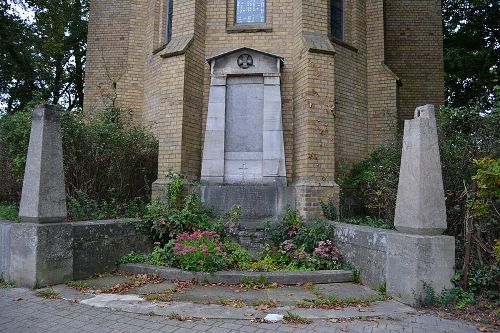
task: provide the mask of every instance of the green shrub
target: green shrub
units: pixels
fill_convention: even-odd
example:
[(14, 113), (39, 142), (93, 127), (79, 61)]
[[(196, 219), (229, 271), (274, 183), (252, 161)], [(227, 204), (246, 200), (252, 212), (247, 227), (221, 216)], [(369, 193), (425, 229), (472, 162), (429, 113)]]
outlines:
[(163, 245), (167, 243), (181, 233), (191, 233), (197, 231), (214, 231), (224, 240), (228, 235), (229, 229), (234, 227), (238, 222), (241, 209), (237, 206), (233, 207), (229, 212), (220, 216), (215, 215), (213, 209), (204, 203), (200, 198), (197, 192), (198, 184), (189, 183), (179, 174), (169, 170), (166, 176), (167, 181), (161, 198), (155, 198), (146, 206), (142, 221), (137, 227), (151, 232), (153, 240), (159, 242)]
[(201, 232), (197, 231), (191, 234), (185, 233), (179, 234), (172, 242), (172, 257), (179, 267), (184, 270), (208, 272), (215, 272), (226, 268), (228, 264), (226, 250), (218, 234), (212, 231), (207, 231)]
[(244, 249), (237, 243), (225, 241), (224, 246), (225, 250), (226, 248), (227, 256), (227, 263), (229, 267), (236, 269), (242, 270), (246, 270), (250, 269), (253, 260), (248, 251)]
[(339, 220), (339, 222), (351, 224), (368, 226), (376, 228), (389, 229), (394, 229), (394, 221), (392, 220), (382, 219), (374, 217), (366, 216), (364, 217), (344, 217)]
[(337, 208), (333, 198), (330, 197), (326, 202), (325, 202), (321, 200), (320, 202), (320, 206), (322, 209), (324, 217), (328, 220), (333, 221), (337, 219)]
[[(78, 113), (60, 110), (66, 189), (67, 195), (72, 198), (69, 213), (81, 217), (82, 209), (74, 202), (82, 199), (82, 195), (101, 206), (105, 203), (121, 206), (138, 199), (148, 201), (152, 182), (157, 178), (157, 171), (158, 142), (149, 132), (146, 128), (131, 123), (127, 111), (115, 108), (109, 108), (97, 112), (89, 116)], [(0, 119), (0, 138), (9, 157), (11, 167), (16, 178), (21, 182), (23, 177), (30, 132), (32, 114), (30, 110), (6, 115)], [(121, 208), (114, 207), (104, 215), (128, 213), (128, 211)], [(79, 206), (88, 206), (83, 210), (90, 210), (90, 206), (80, 202)], [(110, 197), (110, 191), (113, 191), (113, 197)]]
[(0, 203), (0, 219), (4, 219), (10, 221), (17, 221), (19, 220), (17, 207), (15, 204), (7, 203)]
[(276, 247), (280, 247), (283, 242), (291, 239), (296, 248), (304, 247), (304, 250), (309, 253), (312, 253), (320, 241), (326, 240), (332, 238), (335, 228), (333, 223), (323, 220), (318, 220), (307, 223), (304, 223), (296, 211), (287, 210), (283, 216), (281, 222), (275, 223), (267, 220), (264, 224), (264, 231), (269, 242)]
[(397, 193), (401, 155), (401, 147), (397, 145), (380, 147), (371, 152), (368, 158), (354, 165), (348, 175), (339, 181), (343, 190), (343, 196), (353, 196), (363, 204), (369, 215), (381, 219), (393, 220)]

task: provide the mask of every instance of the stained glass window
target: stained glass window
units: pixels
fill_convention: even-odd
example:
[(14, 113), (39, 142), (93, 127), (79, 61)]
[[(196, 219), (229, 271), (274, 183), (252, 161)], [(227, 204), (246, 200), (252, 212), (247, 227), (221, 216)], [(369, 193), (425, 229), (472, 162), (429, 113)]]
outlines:
[(265, 23), (266, 17), (265, 13), (266, 9), (266, 4), (265, 0), (236, 0), (235, 21), (237, 24), (256, 23)]
[(331, 32), (332, 36), (340, 40), (343, 40), (343, 26), (344, 22), (343, 11), (343, 0), (331, 0), (331, 18), (330, 16), (331, 24)]
[(173, 8), (173, 0), (164, 0), (165, 2), (166, 8), (166, 12), (165, 37), (166, 43), (170, 43), (172, 36), (172, 28)]

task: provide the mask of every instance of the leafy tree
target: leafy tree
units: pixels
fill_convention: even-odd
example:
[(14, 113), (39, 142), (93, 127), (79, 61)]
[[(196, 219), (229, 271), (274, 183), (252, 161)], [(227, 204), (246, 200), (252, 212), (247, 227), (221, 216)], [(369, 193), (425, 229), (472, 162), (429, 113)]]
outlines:
[(455, 107), (480, 105), (483, 110), (491, 109), (495, 94), (494, 87), (499, 84), (500, 68), (500, 3), (496, 0), (443, 0), (444, 38), (444, 45), (445, 79), (449, 106)]
[[(0, 12), (2, 16), (0, 38), (0, 59), (4, 60), (0, 66), (1, 71), (0, 78), (0, 101), (4, 104), (3, 111), (8, 113), (23, 109), (29, 101), (38, 100), (61, 105), (70, 110), (83, 107), (84, 89), (84, 73), (86, 44), (88, 4), (86, 0), (19, 0), (15, 2), (3, 0), (0, 6)], [(22, 17), (17, 8), (23, 8), (34, 17), (31, 21)]]
[(0, 105), (4, 104), (3, 111), (10, 112), (17, 109), (23, 109), (30, 100), (34, 99), (34, 93), (40, 88), (39, 75), (35, 66), (37, 55), (32, 46), (35, 42), (35, 34), (32, 26), (11, 11), (11, 5), (6, 1), (0, 1)]

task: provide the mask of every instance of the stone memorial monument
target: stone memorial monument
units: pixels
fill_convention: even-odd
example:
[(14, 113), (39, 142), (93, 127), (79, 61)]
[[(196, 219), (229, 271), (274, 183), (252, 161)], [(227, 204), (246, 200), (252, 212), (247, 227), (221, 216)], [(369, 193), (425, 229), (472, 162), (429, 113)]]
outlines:
[(287, 185), (281, 105), (280, 72), (283, 59), (275, 55), (247, 48), (241, 48), (208, 59), (211, 69), (211, 80), (201, 173), (202, 189), (202, 199), (215, 207), (218, 212), (225, 212), (234, 205), (241, 205), (243, 214), (242, 226), (247, 228), (251, 225), (260, 226), (262, 218), (276, 218), (288, 205), (293, 206), (291, 190)]
[(62, 146), (59, 115), (57, 108), (51, 105), (40, 105), (34, 110), (19, 213), (20, 218), (23, 223), (14, 225), (11, 230), (10, 274), (9, 279), (13, 281), (20, 287), (32, 287), (39, 285), (62, 283), (73, 278), (73, 230), (71, 224), (64, 223), (67, 213), (66, 208)]
[(410, 304), (418, 303), (424, 292), (423, 287), (425, 283), (438, 293), (445, 288), (452, 288), (451, 281), (455, 259), (455, 248), (454, 237), (441, 235), (446, 228), (446, 211), (437, 133), (434, 105), (426, 105), (416, 108), (415, 118), (405, 122), (403, 145), (395, 217), (395, 225), (397, 232), (387, 234), (387, 290), (390, 295)]

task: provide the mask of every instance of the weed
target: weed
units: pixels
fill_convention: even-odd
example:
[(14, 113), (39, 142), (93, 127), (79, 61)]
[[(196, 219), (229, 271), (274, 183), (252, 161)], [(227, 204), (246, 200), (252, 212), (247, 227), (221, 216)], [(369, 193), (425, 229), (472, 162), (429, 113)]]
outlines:
[(1, 203), (0, 204), (0, 219), (6, 219), (4, 220), (19, 222), (19, 219), (17, 207), (15, 204)]
[(80, 281), (69, 281), (65, 284), (69, 287), (81, 291), (88, 289), (89, 287), (87, 283), (83, 281), (79, 280)]
[(358, 269), (354, 268), (352, 271), (352, 277), (353, 283), (360, 284), (361, 284), (361, 280), (360, 273)]
[(55, 292), (52, 288), (43, 288), (45, 289), (40, 289), (35, 292), (35, 295), (39, 297), (50, 299), (59, 299), (61, 298), (59, 293)]
[(308, 318), (300, 316), (300, 315), (289, 312), (288, 312), (284, 315), (283, 320), (284, 322), (288, 324), (311, 324), (312, 322), (312, 320)]
[(171, 295), (168, 293), (162, 293), (160, 294), (149, 294), (144, 298), (148, 301), (152, 301), (167, 302), (171, 300)]
[(146, 314), (149, 316), (157, 316), (157, 314), (153, 311), (151, 311)]
[(386, 282), (385, 282), (381, 284), (377, 287), (377, 289), (378, 291), (383, 294), (386, 294), (387, 289), (386, 284)]
[(362, 298), (358, 297), (352, 297), (340, 298), (340, 299), (333, 295), (329, 296), (324, 295), (320, 295), (318, 299), (310, 300), (305, 300), (298, 302), (297, 306), (304, 308), (316, 308), (331, 309), (350, 306), (355, 305), (368, 305), (373, 302), (385, 300), (385, 297), (380, 295), (371, 296)]
[(270, 285), (270, 283), (266, 277), (262, 275), (257, 278), (251, 277), (241, 277), (240, 282), (245, 288), (262, 287), (260, 288)]
[(246, 304), (244, 303), (240, 300), (235, 300), (227, 299), (222, 296), (219, 296), (217, 302), (219, 304), (225, 306), (236, 308), (240, 308), (245, 306)]
[(7, 282), (3, 276), (1, 274), (0, 276), (0, 289), (12, 288), (15, 286), (11, 283)]
[(252, 302), (252, 306), (253, 306), (258, 310), (262, 311), (266, 310), (270, 308), (274, 308), (280, 306), (279, 302), (277, 300), (271, 299), (273, 300), (256, 300)]
[(172, 312), (167, 315), (167, 317), (170, 321), (171, 320), (185, 321), (192, 320), (192, 317), (181, 316), (181, 315), (176, 312)]

